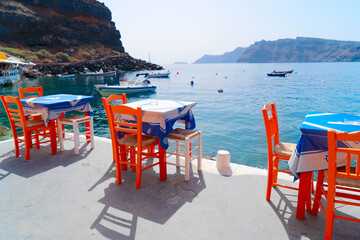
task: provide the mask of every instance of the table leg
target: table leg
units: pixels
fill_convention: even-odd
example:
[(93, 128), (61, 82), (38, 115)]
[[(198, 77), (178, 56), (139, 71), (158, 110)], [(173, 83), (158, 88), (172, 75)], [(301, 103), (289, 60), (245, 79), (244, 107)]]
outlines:
[(305, 205), (306, 207), (307, 212), (311, 212), (311, 186), (312, 176), (313, 176), (312, 172), (304, 172), (300, 174), (300, 178), (297, 206), (296, 217), (300, 219), (304, 219), (305, 211)]
[(166, 156), (166, 150), (162, 147), (159, 144), (159, 166), (160, 176), (160, 180), (164, 181), (165, 180), (167, 179), (167, 173)]
[(51, 150), (53, 155), (57, 154), (57, 138), (56, 133), (55, 120), (49, 120), (49, 123), (48, 123), (50, 130), (50, 136)]

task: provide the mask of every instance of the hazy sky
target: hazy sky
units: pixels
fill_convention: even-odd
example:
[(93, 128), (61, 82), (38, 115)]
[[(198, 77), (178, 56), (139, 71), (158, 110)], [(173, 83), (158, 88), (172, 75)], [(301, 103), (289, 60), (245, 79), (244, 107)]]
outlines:
[(133, 57), (148, 60), (150, 54), (152, 62), (159, 64), (173, 63), (179, 61), (192, 63), (205, 54), (221, 54), (231, 51), (237, 47), (247, 47), (256, 41), (265, 40), (276, 40), (281, 38), (312, 37), (341, 40), (360, 41), (360, 0), (243, 0), (100, 0), (111, 10), (113, 20), (121, 34), (121, 39), (126, 51)]

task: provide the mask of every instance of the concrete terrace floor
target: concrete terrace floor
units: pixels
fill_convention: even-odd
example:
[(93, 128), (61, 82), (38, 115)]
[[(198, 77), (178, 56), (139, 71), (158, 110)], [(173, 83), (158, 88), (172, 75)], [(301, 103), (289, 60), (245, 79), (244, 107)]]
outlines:
[[(168, 165), (168, 180), (159, 181), (158, 166), (143, 172), (142, 189), (135, 190), (135, 174), (129, 170), (123, 172), (123, 184), (117, 185), (115, 181), (115, 169), (112, 159), (111, 141), (107, 139), (97, 137), (95, 149), (91, 150), (88, 144), (83, 145), (78, 156), (74, 155), (72, 142), (66, 142), (65, 151), (51, 156), (50, 145), (42, 146), (40, 150), (31, 149), (31, 161), (24, 160), (24, 148), (20, 151), (22, 156), (16, 159), (12, 140), (0, 142), (0, 239), (223, 239), (324, 239), (325, 218), (321, 212), (317, 217), (306, 212), (305, 220), (299, 220), (295, 218), (297, 196), (296, 192), (281, 188), (273, 190), (271, 201), (265, 201), (266, 171), (232, 163), (232, 176), (224, 176), (218, 173), (215, 161), (203, 159), (203, 172), (198, 173), (195, 167), (189, 182), (185, 182), (183, 172), (175, 167)], [(334, 231), (334, 239), (360, 239), (360, 225), (356, 223), (336, 220)], [(346, 209), (340, 206), (337, 210), (353, 216), (359, 216), (359, 210), (355, 208)], [(283, 183), (292, 184), (291, 177), (282, 174), (281, 179)]]

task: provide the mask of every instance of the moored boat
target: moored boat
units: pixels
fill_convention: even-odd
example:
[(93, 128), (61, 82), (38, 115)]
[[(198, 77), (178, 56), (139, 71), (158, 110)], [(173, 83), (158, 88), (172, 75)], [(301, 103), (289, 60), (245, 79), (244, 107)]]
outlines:
[(74, 74), (62, 75), (60, 74), (56, 76), (60, 79), (70, 78), (74, 78), (76, 76)]
[(25, 63), (15, 60), (11, 60), (7, 58), (4, 54), (0, 52), (0, 86), (9, 85), (16, 83), (21, 80), (22, 72), (22, 66), (26, 64)]
[(95, 72), (91, 72), (89, 69), (85, 68), (84, 72), (79, 74), (82, 76), (114, 76), (116, 75), (116, 71), (105, 72), (104, 73), (102, 69), (98, 70), (100, 71)]
[[(127, 94), (142, 93), (146, 92), (155, 91), (156, 90), (156, 86), (152, 85), (151, 84), (149, 80), (147, 79), (148, 75), (147, 73), (142, 73), (144, 74), (137, 74), (135, 78), (135, 80), (131, 81), (121, 82), (120, 85), (114, 85), (110, 86), (105, 84), (106, 85), (95, 85), (95, 87), (99, 92), (102, 96), (107, 97), (111, 95), (116, 94), (118, 95), (123, 93)], [(139, 81), (137, 77), (141, 76), (144, 75), (145, 79), (143, 82)]]
[(149, 73), (149, 76), (147, 77), (152, 78), (165, 78), (169, 77), (170, 73), (169, 71), (165, 72), (155, 72)]
[(267, 73), (267, 76), (272, 76), (281, 77), (285, 77), (286, 75), (286, 73), (277, 73), (271, 72), (273, 73)]

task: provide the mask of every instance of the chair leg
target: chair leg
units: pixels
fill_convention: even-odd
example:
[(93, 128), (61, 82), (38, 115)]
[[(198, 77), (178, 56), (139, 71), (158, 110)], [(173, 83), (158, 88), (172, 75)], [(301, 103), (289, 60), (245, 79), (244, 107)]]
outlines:
[(326, 220), (325, 235), (325, 239), (332, 239), (333, 229), (334, 219), (335, 201), (335, 186), (328, 183), (327, 205), (326, 208)]
[(57, 128), (58, 126), (58, 136), (60, 148), (60, 151), (63, 151), (64, 150), (63, 145), (63, 138), (65, 137), (64, 134), (62, 127), (63, 126), (65, 125), (61, 124), (61, 121), (58, 121)]
[(270, 201), (268, 200), (270, 200), (272, 187), (273, 181), (273, 156), (268, 156), (268, 176), (267, 183), (266, 200)]
[(190, 150), (189, 152), (190, 148), (190, 144), (189, 139), (185, 139), (185, 181), (189, 181), (189, 176), (190, 160)]
[(120, 158), (119, 151), (121, 148), (116, 145), (116, 150), (117, 150), (115, 154), (116, 154), (115, 160), (116, 174), (116, 180), (117, 184), (121, 184), (122, 183), (121, 170)]
[(127, 170), (127, 165), (126, 163), (127, 159), (127, 155), (125, 151), (127, 147), (128, 146), (120, 145), (119, 148), (120, 152), (122, 153), (120, 157), (120, 166), (122, 170)]
[(315, 194), (313, 204), (312, 213), (313, 215), (317, 215), (319, 210), (320, 201), (321, 201), (322, 192), (321, 190), (323, 185), (324, 177), (324, 172), (322, 171), (318, 171), (318, 176), (317, 181)]
[(179, 140), (175, 140), (176, 144), (175, 143), (176, 147), (176, 166), (180, 166), (180, 142)]
[(40, 145), (39, 134), (38, 130), (33, 131), (35, 132), (35, 144), (37, 149), (40, 149)]
[(74, 136), (75, 148), (75, 154), (79, 154), (79, 131), (78, 124), (75, 122), (73, 122), (73, 132)]
[(198, 139), (198, 155), (197, 170), (200, 171), (202, 170), (202, 134), (200, 131)]
[(91, 144), (91, 148), (94, 148), (95, 147), (94, 134), (93, 122), (93, 118), (91, 118), (90, 121), (90, 136)]
[(18, 157), (20, 156), (19, 148), (19, 144), (17, 136), (15, 137), (14, 138), (15, 152), (15, 156)]
[(140, 189), (141, 187), (141, 170), (142, 172), (141, 165), (142, 165), (141, 160), (141, 155), (142, 155), (141, 153), (142, 149), (137, 149), (137, 155), (136, 164), (137, 162), (136, 171), (136, 189)]
[(30, 145), (31, 137), (29, 140), (29, 134), (27, 131), (24, 135), (25, 141), (25, 158), (26, 160), (30, 160)]
[[(134, 147), (133, 147), (131, 148), (130, 149), (130, 163), (135, 164), (136, 162), (136, 152)], [(134, 165), (132, 165), (132, 172), (135, 172), (136, 170), (136, 166)]]
[(273, 183), (271, 184), (276, 184), (277, 182), (278, 175), (279, 165), (279, 158), (277, 157), (275, 157), (273, 161), (273, 166), (274, 170), (273, 171)]
[[(28, 144), (29, 142), (29, 147), (32, 148), (33, 144), (32, 145), (31, 132), (29, 131), (26, 133), (28, 138), (27, 137)], [(25, 139), (25, 135), (24, 133), (24, 137)]]

